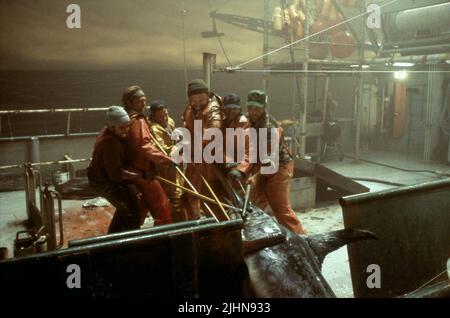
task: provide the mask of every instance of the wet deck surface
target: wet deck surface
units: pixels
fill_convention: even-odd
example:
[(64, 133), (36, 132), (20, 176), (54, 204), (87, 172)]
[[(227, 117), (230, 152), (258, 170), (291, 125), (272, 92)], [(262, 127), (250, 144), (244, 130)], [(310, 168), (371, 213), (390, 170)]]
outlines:
[(88, 208), (83, 208), (82, 205), (83, 201), (74, 201), (72, 205), (64, 209), (63, 219), (64, 239), (64, 246), (66, 246), (69, 241), (76, 239), (105, 235), (107, 232), (109, 225), (114, 214), (115, 208), (111, 206), (106, 207)]
[[(106, 233), (115, 209), (111, 206), (94, 208), (82, 208), (83, 203), (87, 200), (63, 200), (63, 211), (64, 241), (66, 246), (69, 240), (102, 235)], [(325, 163), (326, 166), (348, 177), (371, 178), (405, 184), (414, 184), (436, 180), (438, 175), (430, 173), (423, 173), (407, 172), (379, 166), (363, 162), (355, 163), (352, 159), (341, 162), (336, 161)], [(12, 191), (10, 192), (0, 192), (0, 246), (7, 247), (9, 251), (9, 257), (13, 257), (13, 244), (16, 232), (24, 229), (24, 222), (26, 218), (25, 201), (24, 191)], [(310, 234), (315, 234), (342, 229), (344, 228), (341, 206), (336, 201), (321, 202), (317, 204), (317, 208), (297, 213), (300, 219)], [(323, 273), (338, 297), (353, 297), (347, 251), (346, 246), (326, 257), (323, 267)], [(396, 154), (381, 153), (362, 156), (371, 160), (390, 164), (396, 166), (409, 169), (440, 171), (446, 173), (450, 173), (450, 166), (425, 163), (419, 160)], [(388, 189), (394, 186), (370, 182), (361, 182), (373, 192)], [(145, 226), (151, 226), (151, 219), (147, 219)]]

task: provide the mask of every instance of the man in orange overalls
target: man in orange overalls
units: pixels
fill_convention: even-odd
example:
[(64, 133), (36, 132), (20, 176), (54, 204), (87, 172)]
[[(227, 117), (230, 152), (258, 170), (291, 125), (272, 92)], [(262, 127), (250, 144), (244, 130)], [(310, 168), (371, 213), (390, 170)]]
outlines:
[[(203, 151), (210, 141), (202, 139), (202, 144), (195, 149), (194, 137), (199, 135), (203, 136), (206, 129), (213, 128), (221, 129), (223, 116), (221, 108), (221, 98), (211, 92), (205, 82), (199, 78), (190, 82), (188, 86), (188, 92), (189, 103), (186, 108), (183, 115), (183, 126), (188, 129), (191, 135), (191, 145), (193, 145), (192, 154), (192, 159), (187, 168), (186, 172), (186, 176), (194, 186), (198, 192), (211, 198), (211, 194), (202, 180), (202, 175), (212, 188), (216, 189), (220, 188), (220, 183), (215, 175), (214, 166), (205, 162), (202, 154), (201, 162), (197, 163), (194, 162), (194, 152)], [(183, 196), (189, 220), (194, 220), (199, 219), (201, 214), (200, 207), (200, 199), (191, 195), (184, 194)], [(223, 219), (223, 213), (214, 205), (210, 205), (218, 219)], [(195, 131), (195, 122), (201, 123), (202, 130)]]
[(91, 162), (88, 168), (88, 177), (90, 186), (96, 190), (97, 194), (107, 199), (116, 209), (112, 220), (108, 229), (108, 234), (138, 229), (140, 226), (140, 210), (138, 205), (139, 197), (141, 194), (131, 180), (141, 178), (140, 174), (130, 171), (126, 153), (126, 141), (129, 129), (130, 119), (126, 111), (121, 106), (111, 106), (108, 110), (106, 116), (106, 125), (97, 137), (92, 156)]
[[(169, 201), (167, 196), (159, 181), (155, 178), (156, 174), (156, 165), (163, 165), (168, 166), (174, 164), (172, 159), (159, 150), (153, 145), (148, 121), (144, 114), (147, 99), (145, 94), (139, 86), (134, 85), (127, 88), (122, 97), (122, 101), (129, 115), (131, 122), (127, 142), (128, 149), (127, 154), (132, 166), (141, 173), (144, 178), (134, 180), (135, 184), (141, 191), (143, 195), (143, 200), (147, 206), (154, 220), (154, 225), (158, 225), (167, 224), (172, 222), (172, 217), (170, 212)], [(141, 222), (146, 218), (143, 215)]]
[(251, 127), (256, 129), (257, 139), (252, 141), (253, 145), (251, 151), (255, 148), (259, 146), (260, 139), (266, 136), (261, 135), (259, 128), (267, 128), (267, 149), (270, 153), (271, 141), (271, 129), (276, 129), (278, 138), (279, 151), (278, 155), (279, 159), (279, 164), (278, 169), (275, 173), (267, 174), (262, 174), (261, 166), (262, 162), (258, 151), (258, 164), (250, 164), (246, 163), (245, 166), (239, 165), (234, 169), (235, 173), (230, 174), (237, 180), (248, 177), (254, 172), (256, 180), (254, 184), (253, 194), (253, 198), (255, 202), (261, 209), (265, 209), (269, 204), (278, 222), (297, 234), (306, 234), (305, 230), (291, 207), (289, 195), (290, 195), (290, 182), (293, 175), (293, 170), (294, 166), (293, 159), (285, 143), (283, 130), (277, 123), (277, 122), (266, 113), (266, 95), (263, 91), (257, 90), (251, 90), (248, 95), (247, 105), (248, 109), (248, 117), (250, 121)]
[[(223, 97), (223, 109), (224, 115), (223, 128), (224, 140), (225, 168), (232, 179), (239, 178), (239, 174), (241, 173), (245, 174), (248, 169), (248, 148), (249, 142), (248, 135), (244, 134), (250, 126), (249, 120), (247, 118), (242, 112), (240, 99), (239, 95), (232, 93)], [(227, 143), (227, 129), (229, 133), (235, 133), (232, 147), (229, 139)]]

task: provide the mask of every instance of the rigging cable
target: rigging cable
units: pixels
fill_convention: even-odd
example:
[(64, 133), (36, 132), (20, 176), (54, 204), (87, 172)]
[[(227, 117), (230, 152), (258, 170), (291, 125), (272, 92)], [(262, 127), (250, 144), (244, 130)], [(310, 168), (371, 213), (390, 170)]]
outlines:
[[(233, 64), (231, 62), (227, 54), (224, 46), (222, 42), (219, 34), (216, 36), (222, 51), (227, 61), (229, 66), (232, 67)], [(220, 10), (227, 4), (232, 0), (225, 0), (221, 6), (217, 9), (213, 11), (217, 13)], [(208, 3), (211, 11), (212, 9), (211, 0), (209, 0)], [(214, 19), (214, 23), (215, 25), (215, 21)]]

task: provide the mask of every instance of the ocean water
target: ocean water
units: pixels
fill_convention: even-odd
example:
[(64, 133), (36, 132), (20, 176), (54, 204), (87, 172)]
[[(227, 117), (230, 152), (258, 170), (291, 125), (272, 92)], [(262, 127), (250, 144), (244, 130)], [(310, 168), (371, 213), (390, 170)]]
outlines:
[[(186, 99), (184, 75), (183, 71), (169, 70), (171, 71), (0, 71), (0, 110), (94, 107), (106, 107), (112, 105), (120, 105), (121, 94), (128, 85), (136, 84), (142, 86), (150, 99), (163, 99), (168, 103), (171, 116), (180, 124), (181, 115), (186, 105)], [(21, 115), (2, 115), (0, 135), (4, 137), (65, 133), (67, 114), (26, 114)], [(261, 75), (242, 75), (218, 74), (213, 76), (212, 85), (216, 93), (223, 94), (231, 92), (237, 92), (244, 96), (249, 89), (261, 87)], [(104, 112), (94, 112), (86, 113), (78, 112), (71, 114), (71, 133), (88, 132), (98, 132), (104, 124)], [(200, 77), (202, 71), (189, 71), (189, 79)]]
[[(168, 103), (170, 114), (178, 125), (181, 124), (181, 115), (186, 106), (184, 70), (139, 70), (135, 71), (0, 71), (0, 110), (99, 107), (107, 107), (113, 105), (120, 105), (121, 95), (127, 86), (135, 84), (140, 85), (147, 94), (150, 100), (163, 99)], [(66, 132), (67, 113), (59, 114), (2, 115), (0, 119), (0, 137), (5, 137), (52, 134), (62, 134)], [(268, 93), (272, 116), (280, 120), (294, 118), (293, 96), (296, 96), (296, 117), (298, 118), (303, 100), (298, 101), (299, 95), (292, 75), (271, 75), (269, 79)], [(247, 92), (252, 89), (263, 87), (263, 73), (213, 73), (211, 83), (213, 91), (222, 96), (228, 93), (240, 94), (244, 112)], [(70, 133), (98, 132), (104, 124), (104, 112), (73, 112), (71, 116)], [(321, 108), (323, 81), (311, 79), (309, 86), (309, 111), (313, 112), (315, 107)], [(344, 85), (350, 84), (347, 79), (332, 80), (331, 87), (340, 98), (340, 105), (353, 105), (351, 94), (342, 94)], [(201, 77), (203, 72), (197, 70), (188, 70), (188, 80)]]
[[(169, 103), (172, 113), (177, 120), (185, 106), (184, 81), (183, 72), (168, 71), (32, 71), (2, 71), (0, 75), (0, 110), (21, 109), (75, 108), (84, 107), (106, 107), (112, 105), (120, 105), (121, 94), (128, 85), (136, 84), (141, 85), (151, 99), (164, 99)], [(23, 115), (3, 115), (1, 119), (1, 132), (3, 137), (43, 134), (50, 134), (65, 133), (67, 114), (25, 114)], [(96, 132), (103, 126), (104, 112), (92, 112), (86, 113), (76, 112), (71, 114), (71, 132)]]

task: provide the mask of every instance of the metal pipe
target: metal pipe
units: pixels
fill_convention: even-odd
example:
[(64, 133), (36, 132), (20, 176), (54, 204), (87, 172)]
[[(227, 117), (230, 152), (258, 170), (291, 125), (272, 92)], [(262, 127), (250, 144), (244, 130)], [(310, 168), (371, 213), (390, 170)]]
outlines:
[(446, 43), (446, 44), (435, 45), (425, 46), (414, 47), (402, 48), (397, 48), (385, 50), (384, 49), (383, 54), (392, 54), (396, 53), (407, 54), (405, 53), (414, 54), (419, 54), (423, 53), (426, 54), (441, 53), (450, 51), (450, 44)]
[[(348, 67), (352, 65), (359, 65), (360, 61), (350, 60), (324, 60), (308, 59), (308, 64), (313, 65), (317, 64), (321, 66), (337, 66)], [(293, 66), (291, 61), (291, 63), (284, 63), (270, 64), (273, 65), (269, 68), (265, 69), (263, 73), (269, 74), (270, 73), (276, 73), (277, 70), (293, 70)], [(228, 68), (224, 68), (220, 69), (216, 69), (215, 72), (237, 73), (240, 72), (251, 72), (254, 70), (248, 70), (244, 68), (235, 69), (231, 70)], [(302, 62), (300, 62), (295, 64), (294, 71), (304, 66)], [(326, 72), (326, 70), (323, 71)]]
[(426, 64), (431, 63), (436, 63), (445, 62), (446, 60), (450, 60), (450, 53), (446, 53), (444, 54), (439, 54), (419, 55), (401, 56), (397, 57), (379, 58), (372, 59), (368, 64), (381, 64), (383, 65), (388, 64), (392, 64), (397, 62), (402, 63)]
[(357, 44), (341, 43), (337, 42), (323, 41), (311, 41), (308, 43), (312, 44), (316, 44), (331, 45), (348, 46), (355, 47), (359, 47), (359, 45)]
[[(263, 49), (263, 67), (266, 71), (268, 69), (269, 63), (268, 57), (267, 53), (269, 52), (269, 22), (270, 18), (269, 7), (269, 0), (264, 0), (264, 28)], [(266, 72), (263, 76), (263, 89), (266, 94), (268, 94), (269, 81), (269, 76)], [(269, 102), (267, 106), (267, 110), (270, 114), (270, 103)], [(1, 135), (1, 130), (0, 133)]]
[(36, 174), (38, 177), (38, 183), (39, 197), (40, 203), (39, 208), (42, 214), (43, 208), (43, 199), (42, 182), (42, 175), (40, 171), (38, 170), (32, 170), (35, 180), (36, 178)]
[(330, 77), (327, 76), (325, 79), (324, 88), (323, 108), (323, 112), (324, 118), (323, 122), (325, 123), (327, 119), (325, 118), (328, 116), (326, 116), (328, 109), (328, 100), (330, 81)]
[[(308, 63), (312, 65), (314, 64), (318, 64), (322, 66), (341, 66), (356, 65), (360, 63), (360, 60), (329, 60), (323, 59), (325, 60), (315, 59), (308, 59)], [(273, 65), (273, 67), (279, 68), (284, 65), (290, 69), (292, 68), (292, 63), (278, 63)], [(299, 66), (302, 64), (300, 61)]]
[(62, 160), (56, 161), (40, 162), (31, 164), (31, 166), (35, 167), (36, 166), (52, 165), (57, 164), (65, 164), (81, 162), (91, 161), (92, 158), (88, 159), (80, 159)]
[[(327, 116), (328, 108), (329, 91), (330, 81), (330, 76), (325, 77), (324, 88), (323, 95), (324, 93), (322, 109), (323, 111), (323, 125), (325, 125), (329, 116)], [(322, 151), (323, 143), (322, 138), (317, 138), (318, 140), (318, 149), (321, 154)], [(320, 157), (319, 155), (319, 160), (321, 160)]]
[(354, 158), (353, 158), (357, 163), (359, 159), (359, 149), (361, 133), (361, 115), (362, 95), (362, 91), (363, 87), (360, 78), (358, 85), (358, 90), (356, 96), (355, 95), (356, 101), (355, 117), (356, 121), (356, 130), (355, 143)]
[(424, 151), (424, 159), (428, 161), (431, 160), (434, 146), (436, 141), (434, 137), (436, 128), (435, 129), (436, 116), (435, 114), (437, 109), (442, 106), (442, 95), (440, 89), (441, 85), (437, 83), (442, 82), (443, 79), (438, 77), (436, 72), (437, 68), (436, 64), (431, 64), (433, 65), (429, 65), (428, 82), (428, 94), (426, 104), (425, 132)]
[(421, 46), (435, 45), (437, 44), (450, 42), (450, 35), (446, 34), (448, 35), (444, 35), (435, 37), (420, 39), (416, 39), (405, 41), (397, 42), (383, 43), (383, 49), (389, 49), (399, 47)]
[(77, 137), (96, 137), (98, 134), (98, 132), (91, 132), (89, 133), (75, 133), (68, 136), (64, 134), (43, 135), (29, 136), (9, 137), (0, 138), (0, 142), (7, 141), (5, 142), (22, 141), (28, 141), (34, 138), (43, 139), (56, 139), (60, 138)]
[[(297, 95), (300, 97), (302, 93), (300, 84), (297, 74), (293, 73), (292, 76), (293, 81), (292, 90), (292, 118), (294, 119), (293, 132), (292, 131), (293, 136), (299, 135), (298, 130), (298, 123), (295, 119), (297, 118), (297, 106), (300, 107), (297, 103)], [(289, 45), (289, 53), (291, 61), (288, 67), (290, 69), (295, 69), (296, 64), (295, 57), (295, 53), (296, 51), (293, 45)], [(294, 35), (295, 30), (289, 30), (289, 28), (285, 28), (286, 38), (289, 43), (295, 42)], [(283, 17), (283, 21), (287, 21), (288, 17), (286, 15), (288, 5), (286, 0), (281, 1)], [(294, 143), (293, 152), (295, 157), (301, 151), (301, 147), (297, 147)], [(264, 75), (269, 74), (268, 72)]]
[(71, 123), (71, 112), (68, 112), (67, 116), (66, 125), (66, 135), (70, 135)]
[(25, 166), (23, 165), (18, 164), (16, 165), (10, 165), (0, 166), (0, 170), (3, 169), (11, 169), (18, 168), (22, 168)]
[(56, 191), (52, 191), (52, 195), (56, 197), (58, 201), (58, 205), (59, 225), (59, 230), (60, 234), (59, 243), (55, 248), (58, 249), (64, 246), (64, 237), (63, 224), (62, 205), (62, 199), (61, 195), (57, 192)]
[(12, 165), (0, 166), (0, 169), (4, 169), (21, 168), (25, 167), (28, 165), (30, 165), (30, 167), (46, 165), (63, 164), (68, 164), (82, 162), (90, 161), (91, 159), (92, 158), (88, 159), (76, 159), (66, 160), (52, 161), (46, 162), (28, 163), (21, 165)]
[(246, 188), (245, 194), (245, 198), (244, 203), (242, 210), (242, 217), (244, 218), (246, 216), (248, 204), (250, 199), (251, 189), (251, 184), (248, 184)]
[(32, 163), (41, 161), (40, 160), (40, 147), (39, 138), (37, 137), (32, 137), (28, 142), (28, 156), (27, 161)]
[[(360, 48), (360, 70), (358, 86), (357, 103), (355, 118), (356, 120), (356, 128), (355, 145), (354, 158), (355, 162), (358, 162), (360, 154), (360, 145), (361, 123), (361, 116), (363, 92), (363, 77), (362, 75), (365, 56), (365, 50), (362, 45)], [(366, 24), (364, 19), (361, 19), (361, 43), (365, 43), (365, 28)], [(360, 7), (361, 12), (365, 12), (365, 4), (362, 0)]]
[[(90, 112), (103, 111), (107, 111), (109, 107), (91, 108), (87, 107), (89, 108), (69, 108), (63, 109), (59, 108), (57, 109), (53, 108), (43, 109), (37, 109), (33, 110), (27, 109), (3, 110), (0, 110), (0, 115), (5, 114), (25, 114), (46, 113), (55, 113), (76, 112)], [(146, 105), (146, 109), (150, 109), (150, 107)]]
[[(314, 106), (314, 110), (318, 110), (319, 108), (319, 104), (320, 100), (318, 87), (319, 85), (319, 79), (320, 78), (316, 77), (314, 79), (314, 103), (313, 101)], [(309, 101), (308, 103), (310, 103)]]
[(385, 132), (385, 118), (384, 120), (385, 113), (385, 109), (387, 105), (388, 93), (388, 84), (385, 84), (382, 89), (381, 109), (380, 112), (380, 132), (379, 130), (380, 135), (383, 135)]
[(30, 223), (32, 223), (31, 206), (31, 204), (37, 205), (36, 204), (35, 179), (35, 178), (31, 165), (28, 163), (24, 165), (25, 190), (25, 198), (26, 202), (25, 203), (26, 207), (27, 217)]
[(203, 53), (203, 77), (209, 89), (210, 88), (211, 90), (211, 75), (214, 69), (215, 59), (216, 55), (211, 53)]
[(312, 4), (310, 0), (305, 0), (305, 12), (306, 16), (305, 25), (305, 30), (304, 35), (306, 39), (305, 43), (305, 53), (303, 65), (303, 71), (305, 71), (303, 78), (303, 110), (301, 120), (302, 118), (302, 123), (300, 141), (301, 146), (300, 149), (300, 156), (303, 157), (306, 155), (306, 131), (308, 104), (308, 76), (306, 72), (309, 68), (309, 41), (310, 29), (312, 22), (311, 18), (312, 8), (311, 9)]
[[(450, 53), (442, 53), (438, 54), (425, 54), (419, 55), (401, 56), (380, 58), (376, 58), (366, 61), (367, 65), (383, 65), (387, 63), (404, 62), (409, 62), (417, 64), (425, 64), (428, 62), (437, 62), (435, 63), (444, 62), (450, 59)], [(308, 62), (311, 65), (317, 64), (325, 66), (337, 66), (348, 67), (351, 65), (359, 65), (361, 60), (355, 61), (357, 60), (325, 60), (309, 59)], [(292, 63), (286, 63), (282, 64), (280, 63), (273, 66), (272, 69), (292, 69)]]
[(55, 250), (57, 246), (56, 242), (55, 220), (54, 199), (51, 192), (46, 185), (43, 194), (43, 204), (44, 208), (42, 212), (43, 218), (43, 225), (45, 226), (45, 230), (47, 234), (48, 250), (50, 251)]
[[(72, 164), (72, 162), (65, 164), (65, 168), (69, 173), (69, 177), (71, 178), (75, 177), (75, 172), (74, 168)], [(64, 156), (65, 160), (73, 160), (69, 155), (65, 154)]]
[(133, 237), (148, 235), (181, 229), (189, 227), (196, 227), (202, 225), (209, 224), (214, 222), (214, 220), (210, 218), (192, 221), (179, 222), (160, 226), (141, 229), (123, 232), (109, 234), (107, 235), (72, 240), (68, 242), (68, 246), (71, 247), (83, 246), (88, 245), (106, 242), (109, 241), (127, 239)]
[(445, 28), (450, 26), (450, 3), (443, 3), (435, 5), (407, 10), (397, 13), (393, 19), (394, 24), (399, 32), (407, 32), (423, 30), (441, 28), (439, 29)]

